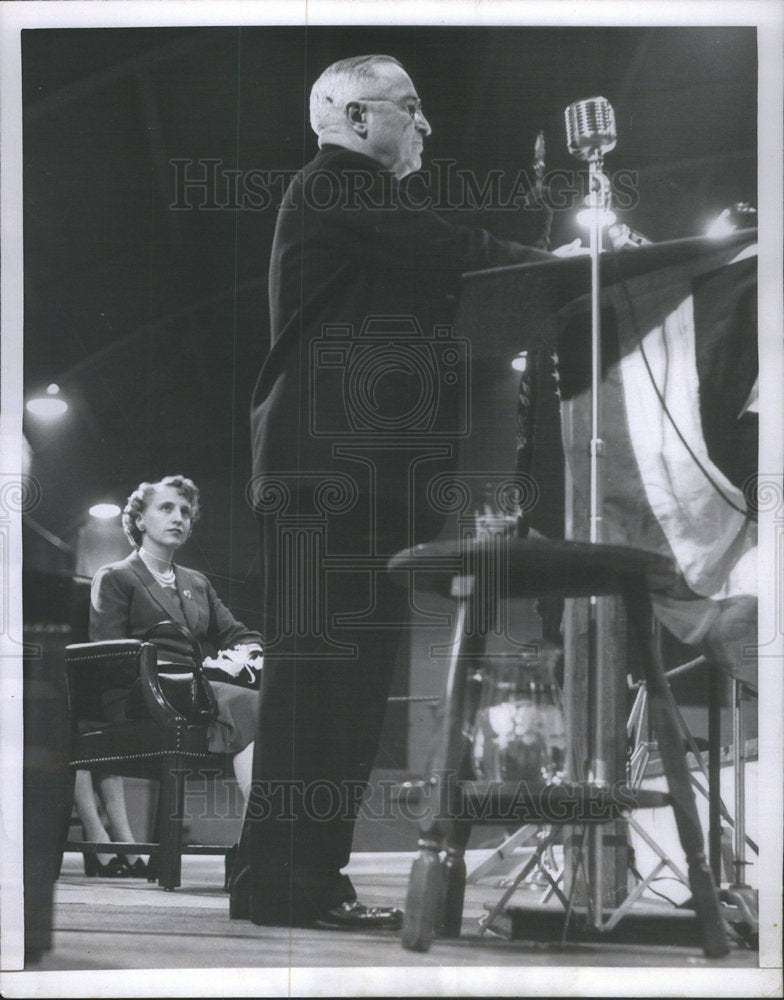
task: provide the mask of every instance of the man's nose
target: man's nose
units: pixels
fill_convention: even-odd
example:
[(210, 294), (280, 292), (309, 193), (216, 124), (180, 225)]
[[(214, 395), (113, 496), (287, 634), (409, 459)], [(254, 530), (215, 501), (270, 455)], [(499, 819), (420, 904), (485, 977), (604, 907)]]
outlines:
[(415, 120), (415, 128), (426, 136), (428, 136), (432, 133), (432, 129), (427, 119), (421, 110), (417, 112), (417, 116)]

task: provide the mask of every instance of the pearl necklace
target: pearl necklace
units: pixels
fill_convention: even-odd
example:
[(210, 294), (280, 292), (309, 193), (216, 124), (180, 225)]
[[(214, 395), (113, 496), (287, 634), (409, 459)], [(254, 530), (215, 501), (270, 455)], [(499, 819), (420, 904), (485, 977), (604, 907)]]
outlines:
[(143, 549), (139, 549), (139, 553), (140, 557), (151, 574), (158, 583), (163, 587), (173, 587), (176, 583), (176, 575), (173, 567), (173, 563), (169, 563), (169, 568), (166, 572), (162, 573), (154, 568), (151, 564), (150, 559), (159, 559), (160, 563), (165, 561)]

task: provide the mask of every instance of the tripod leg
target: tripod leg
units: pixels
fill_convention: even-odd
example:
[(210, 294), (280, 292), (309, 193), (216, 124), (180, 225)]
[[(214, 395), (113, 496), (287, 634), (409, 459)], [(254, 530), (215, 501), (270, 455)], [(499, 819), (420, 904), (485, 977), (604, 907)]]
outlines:
[(475, 866), (467, 875), (466, 881), (472, 884), (480, 879), (489, 875), (503, 862), (512, 856), (516, 847), (535, 837), (538, 828), (532, 824), (527, 824), (508, 836), (501, 845), (494, 849), (491, 855)]

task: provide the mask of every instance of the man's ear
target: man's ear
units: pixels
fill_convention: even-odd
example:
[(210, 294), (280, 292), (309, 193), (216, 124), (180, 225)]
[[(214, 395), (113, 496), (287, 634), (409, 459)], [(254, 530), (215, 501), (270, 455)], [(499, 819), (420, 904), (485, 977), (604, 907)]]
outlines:
[(347, 104), (345, 114), (350, 127), (358, 134), (363, 135), (367, 133), (367, 124), (365, 111), (363, 106), (357, 102), (353, 101)]

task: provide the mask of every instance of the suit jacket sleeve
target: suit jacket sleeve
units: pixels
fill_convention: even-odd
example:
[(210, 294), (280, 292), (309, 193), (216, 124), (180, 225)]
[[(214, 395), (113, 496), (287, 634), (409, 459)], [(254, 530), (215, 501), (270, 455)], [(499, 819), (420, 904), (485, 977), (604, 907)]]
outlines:
[[(89, 621), (89, 639), (94, 642), (129, 638), (133, 638), (130, 617), (133, 583), (128, 573), (111, 566), (105, 566), (97, 572), (92, 582)], [(96, 668), (87, 682), (94, 685), (95, 693), (100, 697), (108, 694), (113, 700), (117, 691), (128, 691), (138, 676), (136, 670), (123, 662), (123, 666), (114, 666), (109, 670)]]
[(130, 577), (108, 566), (97, 571), (92, 583), (89, 622), (89, 636), (91, 641), (101, 641), (127, 638), (131, 636), (129, 616), (133, 586)]
[(320, 235), (328, 233), (331, 240), (353, 250), (358, 259), (367, 263), (375, 260), (389, 268), (410, 268), (456, 272), (550, 258), (552, 254), (511, 241), (497, 239), (485, 229), (454, 225), (427, 206), (424, 198), (417, 198), (415, 189), (408, 193), (373, 161), (361, 155), (338, 150), (328, 161), (325, 170), (340, 193), (340, 199), (332, 198), (324, 210), (318, 206), (318, 173), (309, 177), (301, 196), (311, 221), (304, 233), (305, 242), (311, 234), (317, 242)]
[(361, 258), (375, 260), (396, 271), (413, 268), (422, 271), (451, 271), (459, 274), (466, 271), (550, 258), (548, 253), (510, 241), (498, 239), (484, 229), (453, 225), (429, 209), (414, 210), (398, 203), (396, 209), (386, 212), (369, 210), (355, 215), (344, 213), (336, 218), (337, 225), (345, 228), (346, 234)]
[[(484, 229), (453, 225), (428, 207), (420, 208), (404, 197), (396, 181), (369, 157), (335, 147), (323, 153), (290, 184), (279, 212), (270, 264), (269, 283), (272, 345), (254, 391), (253, 408), (266, 399), (298, 340), (318, 334), (324, 322), (357, 323), (372, 314), (418, 314), (426, 331), (438, 312), (438, 322), (450, 322), (462, 274), (467, 271), (551, 258), (550, 254), (521, 244), (497, 239)], [(449, 299), (449, 309), (439, 306)], [(324, 199), (324, 184), (330, 197)]]

